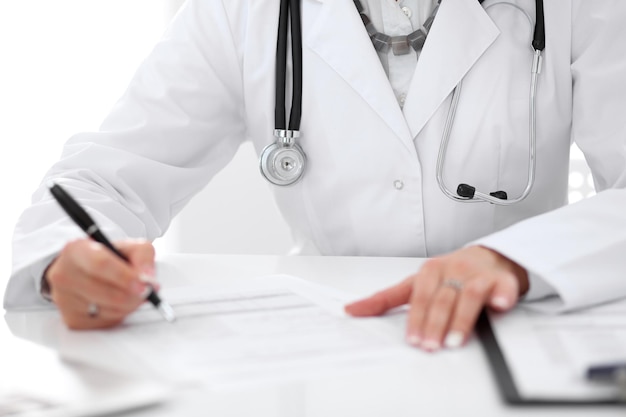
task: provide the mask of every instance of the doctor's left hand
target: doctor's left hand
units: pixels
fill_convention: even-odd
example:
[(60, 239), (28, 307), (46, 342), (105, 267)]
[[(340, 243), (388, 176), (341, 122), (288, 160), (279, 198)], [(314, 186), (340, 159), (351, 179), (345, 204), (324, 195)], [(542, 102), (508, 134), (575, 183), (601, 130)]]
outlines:
[(412, 345), (428, 351), (435, 351), (443, 347), (453, 348), (461, 346), (468, 338), (483, 307), (487, 306), (499, 311), (509, 310), (517, 303), (519, 296), (527, 292), (529, 286), (527, 273), (522, 267), (495, 251), (479, 246), (473, 246), (458, 250), (447, 255), (427, 260), (419, 271), (398, 284), (359, 301), (350, 304), (345, 307), (347, 313), (354, 316), (376, 316), (404, 304), (409, 304), (406, 340)]

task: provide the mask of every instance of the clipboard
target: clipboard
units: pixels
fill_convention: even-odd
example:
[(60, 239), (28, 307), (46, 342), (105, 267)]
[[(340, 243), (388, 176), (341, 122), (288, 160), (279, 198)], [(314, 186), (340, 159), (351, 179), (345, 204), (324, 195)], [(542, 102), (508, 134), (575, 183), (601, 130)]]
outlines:
[(570, 398), (559, 398), (557, 397), (548, 399), (527, 397), (522, 396), (516, 385), (514, 377), (498, 342), (489, 318), (487, 311), (483, 309), (480, 314), (476, 326), (476, 333), (480, 341), (489, 363), (493, 374), (503, 399), (509, 404), (517, 406), (586, 406), (617, 405), (626, 406), (626, 393), (613, 399), (588, 399), (574, 400)]

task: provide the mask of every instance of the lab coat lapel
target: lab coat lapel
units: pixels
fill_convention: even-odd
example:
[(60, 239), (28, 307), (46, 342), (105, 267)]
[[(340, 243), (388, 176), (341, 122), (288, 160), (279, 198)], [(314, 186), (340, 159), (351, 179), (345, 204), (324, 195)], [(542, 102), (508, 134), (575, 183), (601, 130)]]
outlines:
[[(310, 29), (304, 36), (302, 41), (341, 76), (376, 112), (411, 152), (416, 153), (408, 127), (378, 56), (369, 38), (352, 0), (317, 0), (321, 8)], [(303, 9), (303, 19), (306, 15), (307, 9)]]
[(403, 110), (413, 138), (416, 137), (421, 130), (458, 83), (499, 35), (499, 30), (477, 0), (443, 0), (417, 64)]

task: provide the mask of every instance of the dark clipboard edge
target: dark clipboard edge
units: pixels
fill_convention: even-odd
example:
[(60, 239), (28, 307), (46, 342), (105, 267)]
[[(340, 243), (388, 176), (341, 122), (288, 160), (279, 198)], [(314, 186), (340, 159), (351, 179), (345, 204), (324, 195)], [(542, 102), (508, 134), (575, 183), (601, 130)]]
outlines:
[(554, 399), (523, 398), (519, 393), (516, 386), (511, 372), (507, 364), (496, 338), (487, 314), (486, 310), (482, 310), (479, 316), (476, 327), (476, 332), (478, 336), (504, 400), (509, 404), (521, 406), (578, 406), (617, 405), (626, 406), (626, 400), (618, 398), (612, 399), (588, 400)]

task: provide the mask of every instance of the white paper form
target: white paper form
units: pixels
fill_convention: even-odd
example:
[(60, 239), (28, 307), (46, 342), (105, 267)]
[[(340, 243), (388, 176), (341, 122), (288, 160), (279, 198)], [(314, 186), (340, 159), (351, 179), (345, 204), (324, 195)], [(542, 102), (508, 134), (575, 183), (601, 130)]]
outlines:
[(491, 315), (492, 328), (522, 397), (542, 399), (560, 398), (569, 399), (614, 399), (619, 393), (617, 387), (588, 382), (585, 378), (586, 369), (591, 365), (616, 361), (626, 361), (626, 300), (593, 308), (560, 315), (547, 315), (520, 306), (514, 311), (501, 315)]
[(65, 352), (85, 359), (84, 352), (91, 350), (87, 344), (94, 346), (95, 335), (100, 352), (116, 353), (127, 359), (125, 367), (131, 366), (149, 371), (159, 378), (179, 382), (200, 382), (217, 387), (284, 379), (345, 370), (371, 365), (379, 361), (400, 360), (407, 350), (403, 343), (399, 343), (373, 327), (371, 322), (352, 319), (340, 313), (343, 303), (296, 278), (283, 276), (258, 280), (264, 284), (221, 293), (209, 292), (198, 287), (179, 289), (162, 294), (176, 311), (177, 321), (172, 324), (165, 322), (150, 305), (130, 316), (123, 326), (111, 330), (72, 334)]

